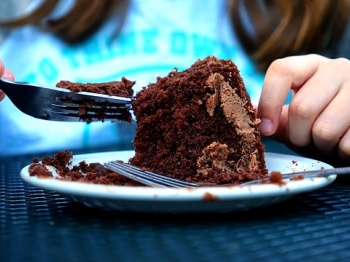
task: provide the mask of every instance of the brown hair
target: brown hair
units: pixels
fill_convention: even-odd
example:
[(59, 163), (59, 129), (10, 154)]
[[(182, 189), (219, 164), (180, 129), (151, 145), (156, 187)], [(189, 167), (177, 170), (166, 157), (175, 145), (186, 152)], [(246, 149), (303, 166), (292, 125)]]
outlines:
[(292, 55), (303, 53), (309, 53), (322, 52), (334, 47), (340, 39), (347, 24), (350, 10), (350, 0), (344, 0), (268, 0), (264, 1), (258, 0), (233, 0), (229, 2), (230, 17), (236, 33), (245, 50), (256, 62), (260, 69), (266, 69), (273, 60)]
[(29, 24), (38, 26), (45, 31), (54, 33), (60, 36), (65, 41), (69, 43), (74, 43), (82, 41), (93, 33), (111, 14), (116, 14), (120, 18), (115, 30), (114, 35), (117, 35), (120, 31), (126, 15), (130, 0), (75, 0), (70, 10), (63, 16), (56, 19), (45, 19), (55, 8), (59, 1), (60, 0), (44, 0), (41, 4), (32, 11), (20, 17), (12, 19), (13, 20), (0, 21), (0, 26), (4, 26), (12, 28), (23, 26)]
[[(228, 0), (228, 7), (234, 29), (243, 47), (256, 63), (259, 69), (265, 70), (274, 59), (296, 54), (320, 52), (334, 47), (341, 37), (347, 24), (350, 10), (350, 0), (232, 0)], [(52, 12), (59, 0), (45, 0), (35, 10), (21, 17), (11, 20), (0, 22), (0, 26), (15, 27), (31, 24), (40, 26), (44, 30), (58, 34), (68, 43), (75, 43), (83, 40), (94, 32), (110, 14), (118, 12), (119, 22), (113, 35), (117, 35), (120, 31), (127, 13), (130, 0), (75, 0), (71, 9), (64, 16), (54, 20), (44, 20)]]

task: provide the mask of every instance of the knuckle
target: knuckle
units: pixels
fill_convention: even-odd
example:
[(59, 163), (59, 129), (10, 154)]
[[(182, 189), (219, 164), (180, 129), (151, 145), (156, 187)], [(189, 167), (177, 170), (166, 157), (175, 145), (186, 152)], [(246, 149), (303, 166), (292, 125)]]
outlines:
[(341, 73), (347, 75), (350, 69), (350, 62), (348, 59), (344, 58), (335, 58), (337, 59), (330, 60), (327, 65), (328, 69), (335, 72), (335, 73)]
[(306, 120), (311, 119), (314, 114), (314, 110), (313, 109), (305, 99), (302, 99), (295, 97), (291, 102), (289, 107), (290, 113), (298, 119)]
[(285, 59), (281, 58), (282, 59), (277, 59), (272, 62), (269, 67), (268, 71), (275, 73), (273, 74), (281, 75), (285, 75), (290, 71), (289, 69), (289, 65), (286, 61)]
[(290, 133), (289, 138), (290, 142), (294, 145), (298, 147), (302, 147), (306, 146), (310, 144), (310, 140), (309, 138), (304, 136), (301, 138), (298, 136), (294, 136), (291, 134)]
[(334, 60), (335, 64), (338, 66), (345, 67), (350, 67), (350, 61), (348, 59), (344, 58), (337, 58), (335, 59)]
[(329, 143), (330, 146), (332, 146), (338, 142), (340, 138), (338, 132), (331, 126), (316, 122), (314, 124), (312, 128), (312, 132), (314, 139), (318, 139), (316, 140), (321, 141), (324, 143)]
[(345, 139), (341, 139), (338, 145), (338, 154), (344, 158), (349, 158), (350, 160), (350, 139), (348, 138), (343, 138)]

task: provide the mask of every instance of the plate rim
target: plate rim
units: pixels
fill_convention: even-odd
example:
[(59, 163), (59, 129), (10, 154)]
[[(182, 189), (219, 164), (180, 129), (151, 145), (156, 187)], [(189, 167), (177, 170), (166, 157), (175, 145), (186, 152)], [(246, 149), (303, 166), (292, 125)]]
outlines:
[[(36, 176), (29, 176), (28, 169), (30, 164), (22, 168), (20, 175), (23, 180), (29, 184), (45, 190), (52, 191), (68, 196), (77, 196), (89, 198), (98, 198), (114, 200), (165, 202), (192, 201), (196, 202), (201, 201), (206, 201), (204, 197), (208, 197), (207, 202), (232, 201), (242, 199), (251, 199), (264, 197), (285, 196), (292, 196), (301, 193), (315, 190), (326, 186), (330, 184), (336, 179), (336, 175), (332, 175), (327, 178), (322, 177), (288, 182), (286, 185), (281, 186), (274, 184), (268, 184), (254, 185), (243, 187), (239, 186), (215, 187), (204, 187), (191, 189), (185, 188), (164, 188), (138, 187), (110, 185), (92, 184), (81, 182), (75, 182), (58, 180), (53, 178), (39, 178)], [(133, 156), (134, 150), (129, 150), (125, 151), (119, 151), (103, 152), (87, 154), (81, 154), (73, 156), (73, 160), (80, 161), (87, 158), (99, 158), (113, 155), (124, 154)], [(320, 161), (300, 156), (288, 155), (276, 153), (265, 152), (265, 158), (280, 157), (288, 157), (296, 159), (296, 161), (315, 161), (328, 167), (332, 166)], [(211, 201), (210, 196), (214, 197)]]

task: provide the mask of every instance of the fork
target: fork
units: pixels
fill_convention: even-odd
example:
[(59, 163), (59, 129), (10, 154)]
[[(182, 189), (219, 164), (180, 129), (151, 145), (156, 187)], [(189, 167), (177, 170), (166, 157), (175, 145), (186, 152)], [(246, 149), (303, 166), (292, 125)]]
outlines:
[(72, 92), (64, 88), (50, 87), (44, 87), (36, 84), (23, 82), (13, 82), (0, 77), (0, 88), (9, 98), (16, 107), (24, 113), (35, 118), (56, 121), (79, 121), (83, 120), (89, 122), (93, 121), (110, 120), (110, 121), (125, 120), (129, 118), (132, 98), (105, 95), (86, 92)]
[[(195, 188), (207, 186), (226, 186), (224, 185), (213, 184), (207, 183), (195, 183), (173, 178), (163, 175), (159, 174), (149, 171), (144, 171), (137, 167), (121, 161), (111, 161), (104, 164), (105, 167), (111, 170), (116, 172), (121, 175), (146, 185), (153, 187), (157, 187), (168, 188), (172, 187), (179, 188)], [(350, 167), (343, 167), (341, 168), (337, 168), (317, 170), (306, 171), (282, 174), (282, 179), (287, 180), (297, 180), (307, 178), (327, 177), (333, 175), (350, 175)], [(253, 180), (245, 183), (237, 184), (237, 186), (247, 186), (257, 184), (262, 184), (273, 183), (269, 180), (269, 176), (268, 178)]]
[(170, 187), (181, 188), (185, 187), (190, 188), (196, 188), (201, 186), (208, 185), (208, 184), (195, 183), (173, 178), (163, 175), (159, 174), (149, 171), (144, 171), (137, 167), (121, 161), (111, 161), (104, 164), (106, 168), (118, 173), (119, 174), (133, 180), (152, 187), (157, 187), (166, 188)]

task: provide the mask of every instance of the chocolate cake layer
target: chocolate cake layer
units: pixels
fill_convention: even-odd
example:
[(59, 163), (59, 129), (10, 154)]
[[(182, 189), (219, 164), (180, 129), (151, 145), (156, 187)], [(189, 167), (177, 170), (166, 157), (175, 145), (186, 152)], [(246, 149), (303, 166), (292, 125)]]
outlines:
[[(72, 92), (88, 92), (112, 96), (127, 97), (132, 98), (134, 92), (132, 88), (136, 81), (131, 81), (123, 77), (121, 81), (114, 81), (103, 83), (76, 83), (68, 81), (63, 80), (57, 83), (56, 87), (64, 88), (69, 90)], [(122, 109), (111, 103), (105, 102), (97, 102), (93, 100), (83, 100), (79, 102), (80, 107), (77, 116), (83, 121), (89, 123), (93, 120), (97, 120), (101, 121), (108, 120), (108, 116), (121, 121), (130, 122), (132, 121), (132, 117), (129, 109)], [(62, 100), (62, 102), (69, 103), (73, 102), (68, 99), (66, 100)]]
[(137, 94), (132, 106), (137, 122), (137, 129), (135, 138), (133, 142), (136, 154), (129, 162), (134, 165), (170, 176), (192, 181), (224, 184), (229, 183), (236, 183), (265, 177), (267, 173), (264, 157), (264, 148), (261, 142), (261, 137), (258, 127), (259, 123), (242, 79), (236, 66), (231, 60), (220, 60), (211, 56), (203, 60), (199, 60), (188, 69), (181, 72), (174, 70), (165, 77), (159, 77), (156, 83), (152, 83)]
[(89, 92), (108, 95), (112, 96), (133, 97), (133, 90), (132, 88), (136, 81), (131, 81), (123, 77), (121, 81), (114, 81), (103, 83), (85, 83), (87, 84), (80, 83), (76, 83), (68, 81), (63, 80), (57, 83), (56, 87), (64, 88), (68, 89), (73, 92)]

